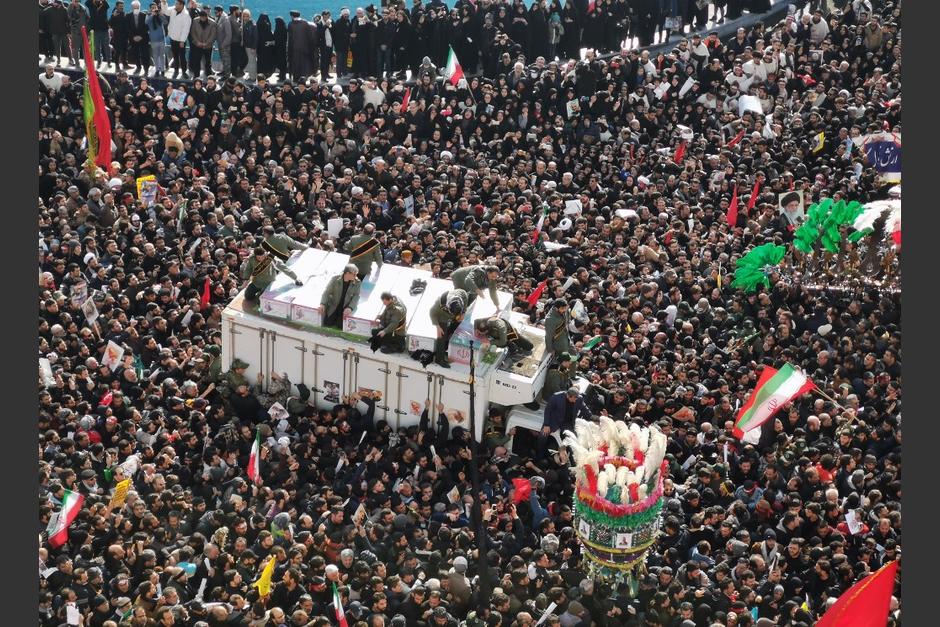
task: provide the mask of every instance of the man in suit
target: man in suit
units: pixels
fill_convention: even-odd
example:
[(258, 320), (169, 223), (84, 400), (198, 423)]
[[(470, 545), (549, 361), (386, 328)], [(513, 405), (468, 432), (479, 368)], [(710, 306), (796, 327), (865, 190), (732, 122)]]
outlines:
[(322, 304), (323, 326), (342, 328), (343, 316), (352, 313), (357, 306), (360, 294), (361, 283), (357, 276), (357, 269), (355, 265), (349, 263), (342, 273), (331, 278), (324, 293)]
[(572, 429), (577, 418), (590, 419), (590, 412), (587, 408), (577, 388), (572, 387), (564, 391), (557, 392), (550, 397), (545, 407), (544, 412), (543, 426), (537, 438), (536, 453), (538, 459), (546, 458), (548, 439), (550, 434), (560, 431)]
[[(329, 78), (329, 73), (333, 51), (333, 25), (330, 11), (326, 10), (322, 12), (321, 19), (317, 26), (317, 36), (316, 40), (319, 48), (319, 66), (321, 81), (326, 82)], [(337, 66), (341, 62), (337, 59)]]
[(141, 74), (147, 76), (151, 65), (150, 52), (150, 41), (149, 28), (146, 22), (147, 15), (141, 9), (140, 0), (135, 0), (131, 3), (132, 11), (127, 16), (127, 27), (129, 51), (129, 57), (128, 61), (136, 66), (135, 74)]

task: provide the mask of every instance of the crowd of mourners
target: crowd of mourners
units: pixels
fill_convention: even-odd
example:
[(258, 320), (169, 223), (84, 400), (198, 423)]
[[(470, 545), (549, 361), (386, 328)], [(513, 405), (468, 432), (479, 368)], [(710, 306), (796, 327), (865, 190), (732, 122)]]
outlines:
[[(81, 84), (49, 67), (39, 84), (39, 354), (50, 366), (39, 377), (39, 625), (88, 627), (337, 625), (334, 583), (349, 626), (660, 626), (810, 626), (851, 584), (901, 554), (900, 298), (872, 287), (855, 291), (812, 290), (786, 277), (749, 295), (730, 286), (735, 261), (757, 244), (792, 242), (793, 230), (777, 213), (777, 193), (802, 190), (807, 205), (828, 197), (867, 202), (888, 196), (850, 138), (884, 130), (900, 133), (900, 1), (824, 2), (723, 40), (692, 35), (656, 57), (637, 50), (604, 61), (591, 55), (575, 64), (535, 61), (546, 38), (514, 49), (495, 72), (454, 87), (430, 64), (419, 70), (405, 111), (402, 81), (366, 75), (343, 86), (304, 81), (278, 86), (214, 77), (155, 90), (145, 78), (122, 74), (102, 80), (114, 137), (110, 171), (86, 169)], [(336, 250), (371, 223), (388, 263), (428, 267), (440, 278), (467, 264), (495, 264), (516, 308), (540, 324), (556, 299), (582, 302), (587, 316), (573, 322), (573, 368), (595, 385), (586, 399), (590, 412), (659, 426), (669, 438), (662, 534), (649, 552), (636, 591), (584, 576), (582, 551), (572, 526), (572, 476), (565, 451), (544, 451), (523, 428), (507, 433), (505, 409), (489, 410), (479, 455), (483, 525), (471, 515), (469, 431), (428, 406), (420, 424), (399, 430), (373, 416), (374, 399), (347, 397), (330, 410), (313, 408), (289, 381), (245, 378), (221, 369), (221, 310), (245, 286), (238, 269), (270, 227), (310, 246)], [(731, 424), (765, 366), (800, 366), (830, 399), (809, 393), (777, 412), (755, 446), (731, 437)], [(45, 532), (68, 490), (85, 496), (64, 545), (52, 547)], [(260, 481), (251, 481), (246, 467), (257, 432), (261, 440)], [(152, 175), (160, 187), (152, 204), (140, 196), (136, 179)], [(269, 558), (276, 560), (269, 594), (254, 586)], [(515, 504), (512, 479), (530, 479), (531, 496)], [(743, 93), (758, 97), (763, 114), (737, 109)], [(740, 201), (738, 220), (729, 226), (725, 215), (735, 187)], [(275, 400), (287, 408), (288, 418), (258, 418)], [(104, 365), (109, 341), (125, 349), (119, 364)], [(116, 484), (131, 479), (124, 503), (110, 506)], [(346, 225), (331, 238), (326, 221), (340, 216)], [(547, 288), (534, 307), (526, 299), (547, 278)], [(168, 108), (176, 90), (186, 92), (183, 107)], [(681, 125), (692, 131), (678, 160)], [(545, 205), (549, 209), (540, 235), (532, 235)], [(582, 352), (583, 342), (598, 335), (605, 340)], [(580, 211), (564, 213), (570, 200), (580, 200)], [(895, 598), (888, 624), (900, 620)], [(208, 278), (209, 304), (200, 302)]]
[(671, 34), (739, 18), (746, 11), (757, 14), (770, 10), (771, 0), (542, 0), (528, 6), (521, 0), (457, 0), (450, 9), (442, 0), (413, 0), (410, 7), (402, 0), (356, 8), (352, 14), (346, 6), (334, 17), (329, 9), (309, 16), (296, 9), (284, 17), (259, 14), (256, 22), (250, 10), (238, 4), (208, 6), (192, 0), (64, 0), (39, 0), (40, 52), (49, 61), (65, 59), (74, 67), (82, 57), (81, 28), (95, 34), (95, 59), (109, 69), (132, 69), (137, 75), (154, 69), (154, 76), (164, 77), (172, 62), (173, 78), (211, 74), (213, 53), (222, 75), (254, 81), (258, 72), (270, 77), (274, 72), (297, 81), (317, 74), (324, 82), (332, 72), (337, 76), (405, 76), (408, 70), (416, 74), (424, 58), (438, 65), (446, 64), (449, 46), (453, 48), (467, 73), (495, 74), (504, 57), (579, 59), (582, 48), (617, 52), (628, 41), (637, 41), (641, 47), (667, 40)]

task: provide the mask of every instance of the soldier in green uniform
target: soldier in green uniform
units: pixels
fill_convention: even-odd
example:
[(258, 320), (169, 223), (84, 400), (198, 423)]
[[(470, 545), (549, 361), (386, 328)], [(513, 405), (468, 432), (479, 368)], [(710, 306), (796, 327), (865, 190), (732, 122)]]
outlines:
[(221, 376), (221, 347), (213, 344), (206, 347), (204, 350), (205, 355), (204, 360), (208, 363), (203, 378), (203, 382), (207, 384), (215, 383), (218, 384)]
[(277, 258), (283, 261), (287, 261), (294, 251), (308, 249), (307, 245), (297, 241), (285, 234), (281, 233), (276, 233), (272, 226), (266, 226), (262, 229), (264, 238), (262, 242), (261, 247)]
[(554, 301), (544, 321), (546, 354), (556, 354), (571, 351), (571, 342), (568, 327), (570, 318), (567, 303), (564, 299), (559, 298)]
[(430, 310), (430, 319), (437, 327), (437, 337), (434, 348), (435, 358), (435, 363), (445, 368), (450, 368), (450, 361), (447, 355), (447, 351), (450, 338), (459, 326), (467, 307), (468, 299), (467, 293), (461, 289), (455, 289), (444, 293), (432, 306)]
[(297, 277), (295, 273), (279, 260), (268, 254), (264, 248), (256, 247), (252, 256), (246, 259), (242, 266), (241, 271), (242, 278), (250, 282), (245, 291), (245, 300), (255, 302), (259, 300), (260, 296), (275, 279), (278, 271), (283, 272), (294, 279), (296, 285), (300, 286), (303, 284)]
[(240, 385), (251, 386), (248, 380), (245, 376), (245, 371), (249, 364), (239, 358), (235, 358), (232, 363), (230, 369), (225, 374), (220, 377), (219, 394), (227, 401)]
[(379, 328), (373, 329), (372, 334), (378, 340), (377, 344), (382, 352), (387, 354), (404, 352), (406, 346), (406, 337), (407, 311), (405, 306), (400, 299), (389, 292), (385, 292), (380, 296), (385, 308), (378, 318)]
[(363, 232), (350, 238), (342, 249), (350, 255), (350, 262), (358, 268), (358, 277), (360, 281), (371, 273), (373, 261), (380, 268), (384, 262), (380, 243), (375, 237), (375, 227), (372, 223), (364, 225)]
[(496, 316), (486, 319), (479, 319), (474, 322), (475, 330), (486, 338), (482, 344), (491, 343), (495, 346), (501, 348), (508, 347), (511, 359), (532, 352), (533, 344), (515, 330), (509, 322)]
[(325, 290), (322, 301), (323, 326), (341, 329), (343, 324), (343, 316), (352, 313), (357, 306), (360, 294), (361, 282), (357, 277), (357, 267), (353, 264), (347, 264), (342, 273), (331, 278)]
[(550, 365), (546, 373), (542, 394), (543, 400), (547, 400), (554, 394), (559, 391), (566, 390), (572, 386), (577, 370), (577, 364), (569, 353), (565, 352), (560, 354), (556, 362)]
[(473, 265), (460, 268), (454, 271), (451, 276), (454, 287), (466, 291), (468, 295), (468, 306), (473, 303), (477, 296), (484, 296), (484, 289), (488, 289), (490, 297), (493, 303), (498, 305), (498, 298), (496, 286), (499, 274), (499, 270), (496, 266)]

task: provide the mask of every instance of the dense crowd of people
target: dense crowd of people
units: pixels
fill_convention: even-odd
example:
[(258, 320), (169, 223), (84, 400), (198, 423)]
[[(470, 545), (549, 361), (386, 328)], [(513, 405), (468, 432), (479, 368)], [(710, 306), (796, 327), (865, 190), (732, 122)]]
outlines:
[(619, 52), (626, 41), (636, 40), (641, 47), (667, 40), (671, 34), (740, 17), (745, 10), (760, 14), (770, 9), (770, 0), (559, 0), (532, 2), (528, 8), (522, 1), (458, 0), (451, 9), (442, 0), (413, 0), (410, 7), (402, 0), (356, 8), (354, 12), (344, 7), (336, 17), (328, 9), (309, 17), (292, 10), (289, 16), (258, 15), (257, 23), (240, 4), (207, 6), (194, 0), (124, 1), (94, 0), (40, 0), (40, 53), (49, 61), (60, 56), (76, 66), (81, 56), (81, 27), (95, 34), (96, 60), (109, 70), (133, 69), (135, 73), (163, 77), (172, 67), (174, 78), (212, 74), (212, 54), (218, 55), (217, 67), (222, 76), (255, 81), (257, 74), (287, 76), (296, 82), (318, 74), (322, 82), (334, 75), (390, 77), (416, 73), (425, 57), (437, 66), (446, 63), (449, 46), (453, 48), (468, 74), (496, 75), (503, 56), (548, 59), (578, 59), (582, 48)]
[[(569, 64), (517, 61), (456, 88), (420, 66), (404, 111), (402, 81), (374, 76), (342, 86), (306, 81), (277, 86), (210, 77), (156, 91), (143, 76), (102, 80), (113, 132), (113, 162), (108, 171), (86, 168), (81, 84), (49, 66), (39, 79), (39, 357), (44, 361), (38, 392), (40, 626), (323, 626), (339, 624), (332, 591), (335, 583), (348, 625), (417, 627), (573, 625), (693, 627), (768, 625), (810, 626), (849, 585), (901, 554), (901, 402), (900, 297), (877, 290), (811, 290), (786, 277), (749, 295), (730, 286), (734, 262), (756, 244), (793, 241), (792, 225), (777, 214), (777, 193), (802, 190), (807, 205), (827, 197), (868, 202), (888, 195), (850, 138), (882, 129), (900, 133), (900, 2), (856, 0), (792, 14), (778, 24), (741, 30), (728, 41), (694, 35), (656, 57), (642, 52)], [(566, 451), (534, 446), (535, 433), (505, 430), (505, 409), (490, 408), (479, 456), (482, 521), (471, 515), (469, 431), (427, 404), (421, 423), (398, 431), (373, 415), (375, 399), (351, 396), (327, 410), (310, 406), (302, 382), (245, 378), (241, 362), (221, 370), (221, 309), (245, 286), (238, 269), (270, 227), (310, 246), (336, 250), (371, 223), (388, 263), (426, 266), (440, 278), (467, 264), (494, 264), (514, 306), (540, 325), (556, 299), (582, 303), (585, 315), (572, 323), (572, 355), (558, 360), (595, 384), (585, 401), (591, 413), (660, 426), (670, 439), (662, 534), (649, 553), (636, 590), (584, 578), (580, 545), (572, 526), (572, 482)], [(731, 424), (764, 367), (786, 362), (802, 368), (829, 398), (807, 394), (778, 412), (755, 446), (731, 437)], [(64, 544), (53, 546), (45, 532), (70, 491), (85, 496)], [(258, 432), (261, 479), (252, 482), (246, 466)], [(152, 175), (160, 188), (152, 202), (139, 191), (136, 179)], [(276, 560), (269, 594), (254, 585), (270, 559)], [(529, 479), (532, 495), (516, 504), (512, 479)], [(743, 93), (758, 98), (763, 115), (737, 109)], [(725, 216), (735, 188), (742, 208), (734, 225)], [(287, 418), (259, 418), (276, 401), (288, 410)], [(117, 483), (132, 481), (124, 502), (111, 505)], [(338, 216), (347, 224), (335, 238), (325, 224)], [(544, 279), (548, 286), (534, 307), (527, 298)], [(116, 364), (105, 351), (110, 342), (124, 349)], [(584, 341), (599, 335), (602, 343), (583, 351)], [(888, 624), (900, 620), (895, 598)], [(545, 206), (544, 228), (532, 237)]]

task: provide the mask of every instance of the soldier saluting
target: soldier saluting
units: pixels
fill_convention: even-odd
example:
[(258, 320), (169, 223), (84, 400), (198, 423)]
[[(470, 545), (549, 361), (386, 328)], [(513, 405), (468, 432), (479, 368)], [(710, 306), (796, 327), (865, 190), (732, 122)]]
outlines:
[(468, 307), (479, 296), (484, 296), (484, 289), (488, 289), (490, 297), (493, 303), (498, 305), (498, 298), (496, 286), (499, 274), (498, 267), (491, 265), (473, 265), (460, 268), (454, 271), (451, 276), (452, 281), (455, 288), (464, 290), (468, 295)]
[(429, 313), (431, 321), (437, 326), (437, 337), (434, 348), (435, 358), (435, 363), (444, 368), (450, 368), (450, 361), (447, 355), (447, 350), (450, 338), (460, 324), (467, 308), (468, 296), (463, 289), (455, 289), (444, 293), (432, 306)]
[(385, 307), (378, 319), (379, 328), (371, 330), (374, 339), (373, 350), (380, 347), (381, 352), (388, 354), (404, 352), (406, 345), (407, 309), (400, 299), (389, 292), (385, 292), (380, 296)]
[(358, 268), (358, 277), (360, 281), (370, 274), (372, 269), (372, 262), (376, 263), (377, 267), (381, 267), (384, 262), (380, 243), (375, 237), (375, 225), (370, 223), (365, 225), (362, 232), (350, 238), (343, 248), (344, 252), (350, 255), (350, 262)]
[(266, 226), (262, 228), (263, 235), (262, 248), (281, 261), (287, 261), (295, 250), (303, 251), (309, 248), (306, 244), (297, 241), (285, 234), (281, 233), (276, 233), (274, 227), (270, 226)]
[(243, 279), (250, 281), (245, 291), (245, 301), (257, 302), (260, 296), (275, 279), (278, 271), (283, 272), (292, 278), (297, 286), (303, 285), (294, 272), (282, 262), (271, 255), (261, 246), (254, 249), (254, 254), (243, 262), (241, 273)]

